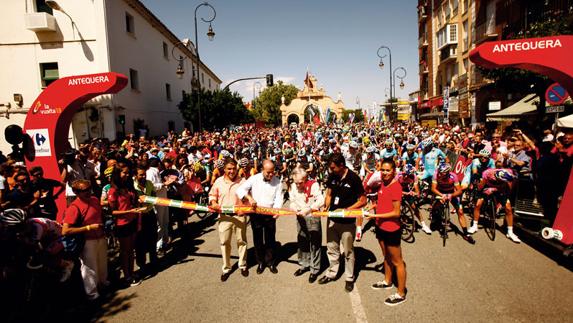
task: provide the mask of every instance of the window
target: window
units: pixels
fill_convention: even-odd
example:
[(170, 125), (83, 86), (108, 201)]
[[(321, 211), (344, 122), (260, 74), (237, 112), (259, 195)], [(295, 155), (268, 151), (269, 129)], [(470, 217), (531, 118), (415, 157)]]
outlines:
[(125, 18), (126, 26), (126, 31), (131, 34), (135, 34), (135, 31), (134, 20), (133, 16), (126, 12)]
[(139, 84), (138, 75), (138, 71), (133, 69), (131, 69), (129, 70), (130, 80), (130, 85), (132, 90), (139, 90)]
[(205, 84), (204, 83), (204, 73), (201, 73), (201, 83)]
[(164, 41), (163, 43), (163, 54), (164, 58), (168, 60), (169, 59), (168, 50), (168, 46)]
[(56, 62), (52, 62), (50, 63), (40, 63), (40, 67), (41, 79), (42, 88), (44, 88), (48, 86), (59, 78), (59, 74), (58, 63)]
[(53, 9), (47, 5), (45, 0), (35, 0), (36, 10), (36, 12), (43, 12), (53, 15)]
[(166, 93), (166, 97), (167, 101), (171, 101), (172, 100), (171, 93), (171, 87), (169, 83), (166, 83), (165, 86)]
[(445, 26), (443, 26), (445, 27), (438, 31), (436, 36), (437, 38), (438, 49), (440, 49), (445, 46), (448, 45), (453, 44), (457, 44), (457, 25), (455, 24), (450, 24)]
[(468, 22), (467, 20), (463, 22), (463, 31), (462, 29), (463, 35), (463, 50), (464, 52), (468, 50), (469, 46), (469, 37), (468, 26)]
[(457, 42), (457, 25), (453, 24), (454, 25), (450, 25), (449, 36), (449, 41), (450, 43), (454, 43)]
[(208, 82), (208, 87), (210, 91), (211, 88), (211, 80), (209, 77)]

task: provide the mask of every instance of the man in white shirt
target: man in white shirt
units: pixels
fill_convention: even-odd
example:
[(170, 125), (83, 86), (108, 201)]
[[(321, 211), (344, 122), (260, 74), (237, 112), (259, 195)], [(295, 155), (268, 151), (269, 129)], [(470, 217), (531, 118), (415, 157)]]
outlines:
[(300, 276), (310, 270), (309, 283), (313, 283), (317, 279), (321, 266), (321, 243), (322, 239), (321, 222), (320, 217), (312, 217), (310, 212), (320, 210), (324, 205), (324, 196), (320, 188), (319, 183), (313, 180), (308, 180), (307, 172), (302, 168), (297, 167), (293, 171), (293, 183), (290, 188), (290, 209), (297, 211), (297, 226), (298, 260), (300, 268), (295, 271), (294, 276)]
[[(264, 207), (281, 208), (283, 203), (283, 199), (281, 183), (280, 179), (275, 176), (275, 166), (273, 162), (269, 160), (264, 160), (263, 165), (262, 172), (252, 176), (239, 187), (236, 192), (239, 199), (247, 199), (253, 207), (259, 206)], [(276, 266), (276, 260), (274, 256), (274, 250), (276, 243), (275, 237), (276, 231), (276, 217), (267, 215), (253, 214), (251, 217), (251, 224), (256, 257), (258, 265), (257, 274), (261, 274), (266, 266), (269, 266), (269, 270), (274, 274), (278, 273)]]
[[(157, 212), (158, 228), (158, 235), (157, 248), (162, 255), (168, 247), (169, 239), (169, 207), (157, 205), (155, 207)], [(167, 188), (164, 187), (159, 168), (160, 164), (160, 160), (157, 158), (151, 158), (149, 161), (149, 167), (146, 171), (146, 177), (153, 185), (157, 195), (156, 197), (167, 198)]]

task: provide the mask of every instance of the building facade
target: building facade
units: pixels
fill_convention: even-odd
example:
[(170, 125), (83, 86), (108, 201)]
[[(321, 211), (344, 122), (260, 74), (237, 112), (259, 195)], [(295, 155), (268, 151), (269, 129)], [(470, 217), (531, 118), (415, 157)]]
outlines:
[(342, 117), (344, 109), (344, 105), (340, 96), (336, 101), (327, 95), (322, 87), (319, 88), (317, 79), (312, 75), (307, 73), (304, 83), (305, 83), (303, 90), (298, 92), (296, 97), (287, 106), (283, 101), (280, 107), (282, 118), (282, 124), (285, 125), (293, 123), (312, 123), (325, 122), (326, 118), (330, 122), (335, 121)]
[[(146, 133), (152, 136), (164, 134), (169, 130), (181, 130), (185, 125), (177, 106), (184, 93), (192, 90), (192, 79), (194, 74), (200, 78), (202, 89), (213, 90), (220, 88), (221, 80), (203, 63), (199, 69), (199, 73), (195, 73), (197, 62), (192, 43), (180, 41), (165, 25), (138, 0), (57, 0), (58, 8), (48, 6), (45, 0), (25, 0), (21, 1), (9, 1), (3, 5), (6, 17), (0, 23), (0, 28), (11, 31), (0, 33), (0, 59), (2, 66), (0, 77), (0, 128), (2, 132), (8, 124), (23, 125), (28, 108), (43, 89), (56, 79), (68, 76), (107, 72), (118, 72), (128, 77), (129, 82), (125, 89), (116, 94), (97, 97), (85, 104), (75, 116), (70, 131), (70, 139), (76, 142), (83, 142), (91, 138), (104, 137), (112, 140), (126, 133), (142, 134)], [(9, 150), (8, 144), (2, 140), (0, 146), (1, 151)], [(185, 73), (175, 73), (179, 69)]]
[(477, 67), (469, 59), (470, 51), (484, 42), (524, 37), (528, 36), (527, 31), (533, 23), (541, 21), (558, 20), (573, 13), (573, 0), (528, 1), (524, 0), (418, 0), (418, 9), (420, 80), (420, 90), (418, 112), (422, 117), (442, 119), (448, 117), (451, 122), (467, 125), (486, 122), (486, 113), (505, 108), (518, 101), (528, 93), (520, 93), (513, 90), (495, 88), (491, 80), (484, 78)]

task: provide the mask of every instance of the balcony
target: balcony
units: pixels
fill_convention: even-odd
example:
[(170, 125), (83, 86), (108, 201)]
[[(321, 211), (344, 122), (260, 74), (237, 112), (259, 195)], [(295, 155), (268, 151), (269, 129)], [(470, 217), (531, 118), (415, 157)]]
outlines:
[(420, 23), (426, 21), (427, 17), (428, 9), (427, 11), (427, 6), (422, 5), (418, 7), (418, 20)]
[(427, 34), (424, 34), (419, 37), (419, 48), (427, 47), (428, 45), (428, 41)]
[(418, 73), (423, 74), (428, 74), (429, 72), (427, 63), (424, 61), (422, 61), (419, 65), (419, 70), (420, 72)]
[(25, 27), (29, 30), (36, 32), (44, 32), (49, 31), (53, 32), (57, 30), (57, 26), (55, 18), (51, 14), (44, 12), (37, 12), (33, 13), (28, 13), (24, 15)]
[(440, 50), (440, 64), (448, 62), (454, 60), (454, 62), (457, 58), (457, 45), (448, 45), (441, 49)]
[(498, 35), (495, 28), (495, 22), (489, 21), (490, 22), (485, 22), (476, 26), (476, 45), (482, 43), (486, 41), (496, 40), (498, 37)]

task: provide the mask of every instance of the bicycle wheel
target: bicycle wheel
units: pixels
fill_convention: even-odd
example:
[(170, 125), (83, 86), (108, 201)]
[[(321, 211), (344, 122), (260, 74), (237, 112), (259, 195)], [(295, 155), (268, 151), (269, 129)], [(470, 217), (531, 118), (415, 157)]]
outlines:
[[(198, 204), (201, 205), (207, 205), (207, 198), (203, 193), (199, 198), (198, 200)], [(195, 214), (201, 219), (203, 219), (209, 215), (209, 213), (208, 212), (198, 211), (194, 211)]]
[(448, 228), (450, 220), (449, 200), (443, 207), (442, 210), (442, 228), (443, 232), (442, 236), (443, 242), (443, 246), (444, 248), (446, 244), (446, 240), (448, 239)]
[(412, 241), (415, 228), (414, 212), (412, 208), (408, 203), (404, 201), (401, 207), (400, 218), (402, 226), (402, 233), (401, 237), (403, 241), (408, 242)]
[(495, 204), (492, 198), (488, 198), (486, 202), (483, 207), (484, 207), (484, 218), (487, 218), (487, 222), (488, 221), (486, 225), (484, 225), (484, 229), (489, 238), (493, 241), (495, 240), (496, 230), (496, 213)]

